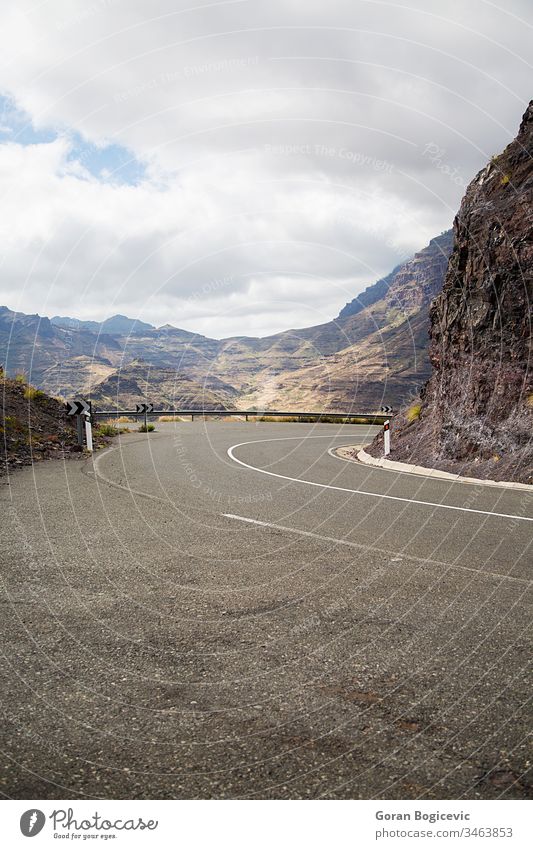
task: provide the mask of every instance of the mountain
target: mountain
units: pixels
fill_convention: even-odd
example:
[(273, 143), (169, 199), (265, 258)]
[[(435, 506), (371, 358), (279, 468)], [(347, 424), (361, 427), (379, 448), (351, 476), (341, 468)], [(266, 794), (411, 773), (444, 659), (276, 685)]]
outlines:
[(227, 392), (224, 385), (220, 382), (219, 390), (215, 391), (204, 384), (200, 384), (175, 369), (156, 367), (142, 361), (135, 361), (114, 372), (93, 386), (90, 395), (96, 408), (106, 409), (126, 408), (132, 410), (139, 401), (148, 401), (153, 403), (156, 409), (165, 409), (188, 408), (224, 410), (235, 406), (231, 392)]
[(391, 284), (401, 267), (397, 266), (386, 277), (381, 279), (374, 284), (368, 287), (358, 296), (348, 303), (344, 307), (339, 314), (338, 318), (343, 319), (359, 313), (366, 307), (368, 307), (385, 297)]
[[(444, 286), (431, 308), (430, 355), (432, 374), (422, 391), (420, 404), (405, 412), (392, 439), (392, 458), (485, 478), (504, 479), (533, 483), (533, 383), (531, 365), (531, 327), (533, 295), (533, 100), (525, 113), (516, 139), (498, 156), (493, 158), (469, 185), (454, 223), (455, 245), (450, 261)], [(378, 441), (371, 450), (378, 453), (381, 445)]]
[(292, 351), (293, 362), (297, 362), (305, 345), (309, 346), (307, 361), (291, 369), (263, 370), (261, 382), (257, 381), (244, 395), (251, 405), (316, 409), (372, 411), (384, 403), (397, 406), (413, 395), (431, 372), (427, 350), (428, 341), (429, 305), (442, 286), (453, 243), (452, 231), (446, 231), (389, 276), (379, 281), (343, 309), (336, 320), (317, 327), (278, 336), (276, 345), (278, 351), (298, 340), (300, 347)]
[(212, 392), (214, 402), (244, 408), (288, 407), (294, 409), (375, 410), (383, 402), (397, 405), (411, 395), (429, 375), (427, 348), (428, 309), (430, 301), (441, 288), (452, 243), (452, 232), (447, 230), (410, 259), (345, 306), (336, 319), (313, 327), (289, 330), (265, 338), (240, 337), (218, 340), (168, 325), (159, 328), (119, 315), (102, 322), (86, 322), (64, 317), (45, 318), (23, 315), (0, 307), (0, 358), (10, 375), (23, 370), (32, 382), (53, 394), (65, 397), (81, 393), (116, 400), (121, 407), (134, 395), (124, 380), (124, 369), (139, 363), (151, 370), (152, 380), (159, 369), (166, 388), (158, 387), (162, 399), (173, 397), (166, 384), (178, 375), (195, 383), (199, 405)]
[(50, 319), (51, 323), (58, 327), (69, 330), (88, 330), (94, 333), (99, 333), (123, 335), (128, 335), (142, 332), (148, 330), (155, 330), (153, 326), (137, 319), (131, 319), (123, 315), (117, 314), (102, 322), (90, 321), (83, 321), (68, 317), (55, 316)]
[(119, 364), (123, 347), (116, 338), (108, 334), (97, 335), (86, 329), (75, 330), (58, 327), (47, 318), (36, 315), (28, 315), (12, 311), (5, 307), (0, 306), (0, 362), (8, 375), (25, 374), (32, 384), (53, 394), (57, 394), (54, 380), (50, 384), (46, 376), (48, 369), (56, 369), (61, 365), (69, 363), (75, 358), (82, 357), (91, 359), (100, 357), (107, 361)]

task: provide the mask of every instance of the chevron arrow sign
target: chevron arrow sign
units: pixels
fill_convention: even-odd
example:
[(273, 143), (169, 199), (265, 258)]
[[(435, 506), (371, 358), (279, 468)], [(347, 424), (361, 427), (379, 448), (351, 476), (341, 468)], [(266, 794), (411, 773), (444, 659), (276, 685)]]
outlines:
[(153, 403), (141, 403), (136, 405), (136, 412), (141, 414), (144, 413), (152, 413), (154, 408), (154, 407)]
[(389, 414), (393, 412), (393, 410), (392, 406), (386, 405), (384, 405), (380, 407), (380, 412), (382, 413)]
[(65, 405), (67, 413), (67, 415), (71, 416), (76, 415), (90, 415), (91, 411), (90, 407), (90, 403), (84, 400), (75, 400), (71, 401), (67, 401)]

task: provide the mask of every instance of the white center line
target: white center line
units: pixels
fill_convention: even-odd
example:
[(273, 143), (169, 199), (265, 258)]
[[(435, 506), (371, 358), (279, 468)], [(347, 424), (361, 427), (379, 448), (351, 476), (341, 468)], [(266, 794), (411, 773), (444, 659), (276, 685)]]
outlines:
[[(222, 513), (223, 517), (262, 527), (278, 530), (335, 544), (362, 550), (366, 550), (368, 546), (352, 542), (348, 540), (318, 534), (301, 529), (258, 520), (229, 513)], [(515, 582), (529, 586), (532, 582), (528, 580), (456, 564), (405, 555), (400, 558), (392, 558), (390, 562), (397, 562), (403, 559), (421, 561), (429, 565), (437, 566), (475, 573), (484, 577)], [(388, 556), (395, 553), (379, 549), (372, 549)]]
[[(239, 443), (230, 447), (227, 451), (228, 456), (236, 463), (250, 470), (263, 474), (292, 482), (337, 491), (351, 493), (373, 498), (389, 500), (439, 509), (443, 509), (526, 522), (533, 522), (533, 517), (528, 517), (450, 505), (402, 497), (343, 487), (306, 480), (276, 473), (250, 465), (239, 459), (234, 455), (234, 451), (240, 447), (253, 444), (296, 439), (302, 439), (302, 437), (280, 437), (282, 438), (255, 440)], [(306, 438), (329, 438), (312, 436)]]

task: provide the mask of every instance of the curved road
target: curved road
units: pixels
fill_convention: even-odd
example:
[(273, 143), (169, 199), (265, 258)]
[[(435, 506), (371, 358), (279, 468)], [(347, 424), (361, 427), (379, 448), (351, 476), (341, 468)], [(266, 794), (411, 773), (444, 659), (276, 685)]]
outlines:
[(1, 527), (4, 586), (2, 627), (5, 648), (3, 792), (12, 797), (279, 798), (522, 798), (530, 792), (527, 751), (531, 604), (532, 493), (396, 474), (343, 461), (329, 453), (334, 446), (367, 443), (375, 429), (353, 426), (222, 422), (159, 424), (156, 434), (129, 434), (91, 461), (47, 463), (21, 472), (0, 488), (4, 521)]

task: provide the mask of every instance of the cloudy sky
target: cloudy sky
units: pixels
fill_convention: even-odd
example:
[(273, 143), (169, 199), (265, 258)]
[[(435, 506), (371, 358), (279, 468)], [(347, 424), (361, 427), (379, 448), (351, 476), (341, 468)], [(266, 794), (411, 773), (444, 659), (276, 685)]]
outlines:
[(350, 299), (451, 224), (467, 183), (489, 158), (513, 138), (530, 96), (533, 8), (530, 0), (447, 0), (229, 0), (225, 2), (171, 0), (4, 0), (0, 6), (0, 180), (1, 276), (0, 303), (21, 311), (99, 319), (120, 312), (160, 325), (166, 322), (213, 336), (260, 335), (328, 320)]

